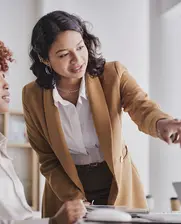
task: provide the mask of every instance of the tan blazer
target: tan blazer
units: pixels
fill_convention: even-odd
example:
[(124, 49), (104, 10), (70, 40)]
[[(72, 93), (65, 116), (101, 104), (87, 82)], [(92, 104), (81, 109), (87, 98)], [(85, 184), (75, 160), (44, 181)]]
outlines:
[[(110, 62), (105, 64), (104, 74), (101, 78), (94, 78), (87, 74), (86, 77), (86, 88), (96, 130), (100, 144), (100, 149), (103, 153), (106, 161), (113, 175), (113, 180), (109, 198), (108, 204), (121, 205), (125, 205), (131, 208), (145, 208), (146, 204), (145, 197), (139, 175), (132, 161), (126, 146), (125, 146), (122, 135), (122, 116), (123, 110), (129, 113), (132, 119), (138, 126), (138, 129), (157, 138), (156, 127), (156, 121), (169, 116), (160, 111), (157, 105), (148, 99), (147, 96), (137, 84), (135, 80), (130, 76), (125, 68), (118, 62)], [(46, 181), (43, 204), (43, 216), (53, 216), (64, 201), (77, 198), (85, 198), (84, 190), (78, 175), (70, 153), (64, 138), (64, 134), (61, 127), (59, 111), (54, 104), (52, 94), (52, 90), (46, 90), (39, 87), (34, 81), (23, 88), (23, 100), (24, 112), (30, 144), (37, 153), (40, 161), (42, 174), (46, 177)]]

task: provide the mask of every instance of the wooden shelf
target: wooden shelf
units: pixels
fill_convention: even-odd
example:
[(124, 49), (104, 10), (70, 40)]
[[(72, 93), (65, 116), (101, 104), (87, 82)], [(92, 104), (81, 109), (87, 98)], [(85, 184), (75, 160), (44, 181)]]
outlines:
[(5, 114), (8, 114), (20, 116), (23, 116), (23, 112), (19, 111), (10, 111)]
[(31, 145), (28, 143), (22, 144), (10, 143), (6, 146), (9, 148), (31, 148)]

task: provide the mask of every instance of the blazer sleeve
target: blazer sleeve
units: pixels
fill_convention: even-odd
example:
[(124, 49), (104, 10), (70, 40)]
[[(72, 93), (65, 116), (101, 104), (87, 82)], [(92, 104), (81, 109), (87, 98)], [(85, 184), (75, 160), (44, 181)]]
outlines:
[(39, 158), (40, 166), (40, 170), (43, 175), (44, 175), (50, 186), (53, 191), (59, 199), (59, 200), (63, 202), (68, 200), (77, 199), (85, 199), (85, 196), (83, 194), (70, 179), (64, 170), (55, 154), (52, 149), (51, 147), (38, 127), (38, 124), (32, 119), (30, 111), (28, 109), (29, 102), (26, 99), (26, 85), (23, 89), (22, 97), (24, 113), (24, 116), (26, 124), (29, 141), (33, 149), (36, 151)]
[(120, 88), (121, 106), (123, 107), (124, 111), (128, 113), (133, 121), (137, 124), (139, 130), (154, 137), (157, 137), (156, 122), (161, 119), (166, 119), (164, 118), (172, 119), (172, 117), (165, 113), (161, 111), (158, 105), (148, 98), (148, 96), (141, 88), (137, 83), (133, 77), (129, 74), (126, 68), (122, 66), (119, 62), (115, 62), (115, 67), (120, 79)]

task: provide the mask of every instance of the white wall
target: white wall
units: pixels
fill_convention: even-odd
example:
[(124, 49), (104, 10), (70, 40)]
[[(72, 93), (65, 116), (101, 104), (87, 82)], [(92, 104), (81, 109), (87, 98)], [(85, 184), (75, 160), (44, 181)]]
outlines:
[(160, 7), (161, 5), (160, 9), (160, 13), (163, 14), (167, 12), (168, 11), (172, 10), (177, 4), (181, 2), (181, 0), (160, 0), (160, 4), (161, 2)]
[(21, 96), (22, 88), (24, 85), (33, 80), (33, 76), (29, 69), (30, 65), (29, 62), (28, 51), (30, 40), (31, 31), (36, 19), (36, 0), (15, 0), (13, 1), (9, 0), (3, 1), (5, 0), (0, 0), (0, 40), (4, 41), (5, 45), (6, 45), (13, 51), (16, 62), (10, 66), (9, 77), (8, 79), (10, 84), (11, 101), (10, 108), (14, 110), (22, 110)]
[[(101, 0), (97, 1), (73, 0), (45, 0), (41, 1), (42, 7), (40, 11), (42, 15), (54, 10), (62, 10), (77, 14), (85, 20), (90, 21), (93, 25), (93, 33), (100, 38), (102, 45), (102, 51), (107, 60), (118, 60), (125, 65), (143, 88), (146, 91), (150, 90), (148, 82), (149, 78), (149, 0), (117, 0), (109, 1)], [(148, 137), (138, 131), (136, 125), (134, 125), (126, 115), (123, 124), (124, 135), (130, 151), (131, 151), (133, 158), (139, 170), (145, 188), (145, 192), (149, 193), (149, 179), (148, 175), (149, 171), (149, 160), (148, 156), (149, 150), (149, 146)]]
[[(180, 41), (181, 37), (181, 31), (180, 27), (181, 21), (181, 4), (175, 1), (175, 5), (165, 5), (167, 1), (160, 2), (152, 0), (150, 6), (151, 14), (151, 34), (150, 38), (151, 42), (150, 49), (150, 91), (152, 98), (160, 104), (163, 110), (172, 115), (173, 117), (180, 118), (181, 110), (181, 105), (179, 101), (179, 97), (181, 93), (180, 85), (181, 79), (180, 73), (181, 69), (180, 59), (181, 57), (181, 45)], [(172, 181), (181, 181), (181, 177), (180, 173), (181, 167), (181, 152), (178, 146), (169, 146), (163, 142), (155, 139), (151, 139), (150, 144), (150, 191), (153, 195), (155, 200), (155, 210), (167, 211), (170, 210), (170, 197), (177, 196), (172, 186)], [(162, 11), (163, 6), (162, 2), (167, 10)]]

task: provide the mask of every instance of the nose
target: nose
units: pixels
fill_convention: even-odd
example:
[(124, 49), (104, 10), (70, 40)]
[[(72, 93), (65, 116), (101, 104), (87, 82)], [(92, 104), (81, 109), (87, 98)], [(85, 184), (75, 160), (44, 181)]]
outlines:
[(77, 52), (73, 52), (72, 55), (71, 64), (74, 65), (79, 64), (80, 60), (80, 56)]
[(4, 79), (3, 82), (4, 80), (3, 87), (4, 89), (8, 90), (9, 89), (9, 85), (7, 81), (7, 80)]

